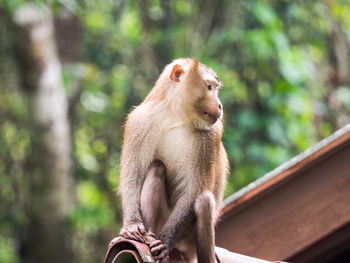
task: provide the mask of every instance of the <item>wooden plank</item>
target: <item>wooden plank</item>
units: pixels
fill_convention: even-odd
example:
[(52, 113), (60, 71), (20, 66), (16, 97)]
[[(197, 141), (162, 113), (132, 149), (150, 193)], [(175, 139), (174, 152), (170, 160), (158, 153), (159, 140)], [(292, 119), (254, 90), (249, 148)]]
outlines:
[(320, 159), (325, 158), (328, 154), (333, 152), (342, 147), (342, 145), (350, 141), (350, 123), (328, 137), (286, 162), (278, 167), (227, 198), (223, 201), (222, 218), (223, 218), (241, 208), (241, 205), (245, 206), (256, 199), (284, 183), (290, 179), (290, 177), (294, 176), (313, 165), (315, 165)]
[(319, 263), (334, 262), (334, 258), (342, 254), (347, 251), (350, 251), (350, 220), (347, 224), (343, 225), (336, 230), (320, 240), (319, 240), (310, 246), (307, 247), (303, 250), (288, 258), (288, 262), (296, 262), (300, 263), (315, 262)]
[(289, 181), (254, 199), (250, 197), (253, 201), (239, 209), (232, 207), (226, 213), (226, 218), (217, 226), (217, 245), (238, 253), (269, 260), (284, 260), (319, 240), (342, 225), (347, 223), (350, 217), (350, 145), (349, 141), (342, 140), (340, 144), (330, 150), (321, 149), (322, 153), (319, 157), (317, 163), (310, 166), (303, 165), (304, 169), (293, 170), (294, 175), (289, 177)]

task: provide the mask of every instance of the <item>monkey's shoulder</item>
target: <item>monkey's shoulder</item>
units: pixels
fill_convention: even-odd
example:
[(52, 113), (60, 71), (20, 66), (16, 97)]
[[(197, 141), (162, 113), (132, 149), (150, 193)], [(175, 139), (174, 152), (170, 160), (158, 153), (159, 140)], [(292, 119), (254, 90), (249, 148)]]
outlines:
[(128, 115), (127, 118), (125, 125), (125, 129), (128, 130), (128, 129), (133, 131), (133, 132), (137, 131), (142, 132), (146, 131), (150, 128), (151, 128), (153, 124), (153, 120), (152, 115), (148, 109), (142, 104), (133, 109)]

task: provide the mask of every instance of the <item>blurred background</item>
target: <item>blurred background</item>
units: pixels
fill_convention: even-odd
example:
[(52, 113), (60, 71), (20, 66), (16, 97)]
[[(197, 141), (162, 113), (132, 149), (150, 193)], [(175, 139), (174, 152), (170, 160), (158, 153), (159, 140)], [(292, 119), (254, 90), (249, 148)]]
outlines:
[[(195, 57), (215, 70), (224, 83), (220, 98), (224, 106), (225, 117), (224, 144), (229, 156), (231, 168), (225, 195), (228, 196), (327, 136), (350, 121), (350, 0), (303, 1), (251, 0), (193, 0), (147, 0), (141, 1), (111, 0), (71, 0), (31, 1), (36, 8), (48, 14), (41, 23), (46, 30), (54, 29), (54, 37), (35, 45), (36, 38), (27, 33), (38, 25), (25, 26), (27, 12), (22, 10), (29, 2), (22, 0), (0, 0), (0, 262), (42, 262), (49, 257), (60, 258), (59, 262), (102, 262), (109, 241), (118, 234), (122, 223), (120, 199), (116, 194), (118, 183), (123, 126), (127, 113), (147, 95), (165, 65), (177, 57)], [(49, 63), (59, 66), (45, 77), (48, 85), (39, 80)]]

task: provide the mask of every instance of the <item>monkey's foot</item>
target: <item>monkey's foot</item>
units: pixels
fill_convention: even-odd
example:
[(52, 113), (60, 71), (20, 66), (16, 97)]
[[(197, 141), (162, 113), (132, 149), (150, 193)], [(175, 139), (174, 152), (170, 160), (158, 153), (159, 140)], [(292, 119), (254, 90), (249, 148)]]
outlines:
[(158, 240), (157, 235), (152, 232), (147, 232), (144, 236), (144, 243), (148, 245), (149, 245), (154, 241)]
[(151, 253), (153, 256), (155, 260), (159, 260), (162, 262), (166, 262), (170, 259), (169, 258), (170, 249), (168, 245), (163, 243), (161, 240), (158, 239), (153, 241), (149, 244), (150, 250), (151, 248)]
[(124, 227), (120, 230), (120, 236), (124, 238), (133, 240), (141, 242), (143, 242), (145, 241), (144, 237), (145, 233), (145, 228), (143, 224), (141, 223), (137, 223), (135, 224), (130, 224)]

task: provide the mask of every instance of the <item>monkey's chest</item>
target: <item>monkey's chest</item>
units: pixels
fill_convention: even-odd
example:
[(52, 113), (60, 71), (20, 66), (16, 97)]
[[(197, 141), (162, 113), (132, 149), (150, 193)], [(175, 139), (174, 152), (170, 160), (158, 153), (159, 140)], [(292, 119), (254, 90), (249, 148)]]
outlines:
[(161, 160), (165, 164), (167, 171), (167, 186), (168, 190), (176, 196), (178, 192), (181, 192), (185, 186), (184, 183), (185, 181), (183, 177), (184, 175), (184, 171), (191, 161), (191, 148), (193, 144), (190, 134), (185, 130), (177, 128), (166, 132), (162, 133), (159, 139), (159, 144), (157, 145), (157, 149), (155, 158)]
[(160, 135), (159, 142), (157, 146), (156, 157), (163, 161), (169, 171), (178, 170), (180, 165), (184, 165), (187, 158), (190, 158), (191, 148), (192, 143), (190, 134), (184, 129), (176, 128), (177, 129), (172, 129), (164, 132)]

